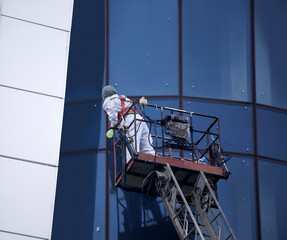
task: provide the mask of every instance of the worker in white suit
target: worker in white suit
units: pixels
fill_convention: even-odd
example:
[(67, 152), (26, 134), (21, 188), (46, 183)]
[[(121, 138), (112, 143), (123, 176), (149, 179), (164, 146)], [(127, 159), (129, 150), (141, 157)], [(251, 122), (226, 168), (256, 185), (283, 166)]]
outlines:
[[(112, 86), (108, 85), (103, 88), (102, 93), (103, 104), (103, 108), (111, 123), (111, 128), (117, 127), (118, 128), (129, 127), (127, 130), (127, 137), (132, 138), (132, 143), (135, 150), (134, 142), (135, 144), (135, 132), (134, 115), (134, 111), (131, 109), (123, 119), (122, 117), (126, 112), (132, 104), (132, 101), (124, 95), (119, 96), (116, 90)], [(151, 145), (152, 143), (152, 139), (148, 128), (146, 123), (142, 121), (136, 121), (136, 134), (137, 152), (140, 152), (148, 154), (155, 155), (155, 151)], [(138, 113), (136, 113), (136, 119), (141, 120), (144, 118)], [(128, 162), (131, 157), (127, 149), (127, 157), (126, 161)]]

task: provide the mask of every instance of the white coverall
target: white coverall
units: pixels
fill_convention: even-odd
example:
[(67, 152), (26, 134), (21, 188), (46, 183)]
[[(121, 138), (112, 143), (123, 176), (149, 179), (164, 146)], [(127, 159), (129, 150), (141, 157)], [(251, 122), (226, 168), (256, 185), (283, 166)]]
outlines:
[[(149, 130), (146, 123), (141, 121), (136, 121), (136, 138), (137, 146), (136, 151), (148, 154), (155, 155), (155, 151), (151, 145), (152, 141), (151, 135), (149, 134)], [(118, 94), (113, 95), (105, 99), (103, 104), (103, 108), (107, 115), (111, 123), (111, 127), (113, 127), (117, 124), (119, 119), (118, 114), (123, 111), (122, 107), (122, 103), (120, 98)], [(134, 148), (135, 138), (135, 134), (134, 113), (126, 115), (125, 119), (122, 120), (118, 127), (124, 126), (128, 127), (131, 123), (131, 126), (129, 127), (127, 137), (132, 137), (133, 141), (132, 145)], [(131, 105), (130, 99), (123, 95), (120, 96), (125, 99), (124, 103), (126, 112)], [(128, 162), (131, 157), (127, 149), (126, 148), (127, 153), (127, 157), (126, 161)], [(140, 114), (136, 114), (136, 119), (143, 119)]]

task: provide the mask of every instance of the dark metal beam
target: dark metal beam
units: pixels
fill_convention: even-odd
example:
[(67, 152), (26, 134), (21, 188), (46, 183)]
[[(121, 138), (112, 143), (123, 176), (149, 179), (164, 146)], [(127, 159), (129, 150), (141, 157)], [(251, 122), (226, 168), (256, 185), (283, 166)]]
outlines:
[(250, 28), (250, 65), (251, 63), (250, 69), (251, 73), (250, 77), (251, 81), (251, 89), (252, 111), (252, 118), (253, 140), (253, 152), (255, 156), (254, 159), (254, 178), (255, 200), (255, 207), (256, 223), (256, 227), (257, 239), (260, 240), (261, 238), (261, 227), (260, 204), (260, 198), (259, 181), (258, 158), (257, 153), (258, 155), (258, 151), (257, 120), (257, 111), (256, 100), (257, 102), (256, 95), (256, 73), (255, 41), (255, 0), (250, 0)]

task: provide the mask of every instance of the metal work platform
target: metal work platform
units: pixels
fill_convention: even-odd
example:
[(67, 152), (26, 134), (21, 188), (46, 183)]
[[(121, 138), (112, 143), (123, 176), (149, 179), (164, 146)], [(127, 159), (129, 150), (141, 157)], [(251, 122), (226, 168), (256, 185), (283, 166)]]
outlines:
[[(134, 117), (135, 121), (130, 124), (125, 130), (121, 130), (117, 141), (114, 137), (114, 155), (115, 177), (115, 185), (141, 193), (143, 181), (154, 167), (161, 168), (167, 163), (170, 165), (178, 181), (184, 192), (188, 192), (192, 190), (200, 170), (204, 172), (209, 180), (214, 184), (220, 179), (227, 179), (230, 174), (225, 164), (225, 160), (221, 151), (219, 118), (215, 116), (211, 116), (167, 107), (161, 107), (156, 105), (148, 104), (144, 107), (138, 104), (138, 102), (133, 102), (128, 112), (132, 110), (135, 115), (140, 113), (144, 119), (139, 120)], [(145, 154), (137, 151), (135, 144), (132, 139), (128, 137), (128, 130), (133, 123), (136, 130), (140, 121), (147, 123), (150, 127), (156, 153), (156, 156)], [(126, 162), (127, 150), (129, 153), (130, 159)], [(136, 132), (133, 139), (136, 139)]]
[[(205, 164), (193, 162), (192, 161), (175, 159), (168, 157), (156, 156), (156, 163), (158, 167), (164, 166), (168, 163), (171, 167), (176, 178), (184, 194), (188, 194), (192, 191), (201, 170), (206, 174), (207, 179), (215, 185), (220, 178), (226, 179), (227, 177), (222, 168)], [(128, 162), (126, 166), (125, 178), (125, 185), (129, 187), (132, 190), (138, 192), (142, 192), (143, 181), (148, 175), (153, 166), (154, 162), (154, 156), (142, 153), (138, 153), (137, 157), (132, 159)], [(122, 183), (123, 176), (122, 171), (116, 178), (115, 185), (122, 188), (123, 181)]]
[[(221, 179), (228, 179), (230, 173), (225, 164), (230, 157), (224, 154), (221, 147), (219, 117), (212, 116), (149, 104), (140, 104), (135, 100), (122, 118), (131, 112), (134, 114), (134, 121), (128, 125), (124, 125), (119, 131), (119, 137), (114, 139), (114, 154), (115, 186), (130, 191), (141, 192), (149, 199), (161, 198), (180, 239), (210, 239), (214, 240), (227, 239), (237, 240), (217, 200), (216, 183)], [(155, 151), (154, 155), (147, 154), (137, 151), (137, 131), (132, 132), (128, 129), (138, 129), (143, 122), (149, 125)], [(149, 117), (145, 109), (147, 106), (155, 111), (149, 111)], [(139, 114), (143, 117), (138, 118)]]

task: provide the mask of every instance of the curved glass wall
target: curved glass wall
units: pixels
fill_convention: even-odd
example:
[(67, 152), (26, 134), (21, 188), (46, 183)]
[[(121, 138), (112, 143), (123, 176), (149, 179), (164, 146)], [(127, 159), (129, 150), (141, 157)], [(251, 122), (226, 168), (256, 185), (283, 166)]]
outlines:
[(105, 0), (96, 1), (88, 0), (84, 2), (78, 1), (74, 1), (73, 20), (72, 24), (70, 49), (69, 56), (68, 72), (67, 76), (68, 80), (66, 86), (66, 100), (72, 100), (99, 97), (101, 96), (101, 89), (104, 84), (105, 42)]
[(57, 190), (53, 228), (52, 239), (104, 239), (105, 235), (105, 210), (103, 206), (105, 202), (104, 188), (105, 174), (105, 152), (97, 153), (80, 154), (62, 157), (61, 156), (58, 174)]
[(177, 239), (178, 237), (166, 211), (163, 202), (159, 199), (152, 201), (148, 200), (140, 193), (128, 192), (112, 186), (110, 193), (110, 201), (111, 205), (110, 210), (110, 239), (121, 240), (137, 239), (141, 240), (150, 239)]
[[(214, 103), (185, 100), (184, 103), (184, 109), (192, 112), (201, 113), (214, 116), (218, 116), (220, 119), (220, 124), (221, 142), (222, 148), (226, 151), (249, 153), (253, 153), (252, 142), (252, 134), (251, 111), (251, 106)], [(200, 126), (197, 127), (200, 129)]]
[(286, 95), (287, 87), (287, 71), (286, 67), (287, 63), (287, 33), (285, 30), (287, 26), (287, 17), (286, 13), (287, 9), (287, 1), (275, 0), (271, 1), (267, 0), (255, 0), (255, 36), (256, 70), (257, 102), (263, 104), (281, 108), (287, 108), (287, 93)]
[(250, 80), (250, 45), (249, 12), (249, 0), (230, 1), (226, 0), (216, 1), (211, 0), (203, 1), (197, 1), (183, 0), (183, 95), (188, 96), (201, 97), (247, 101), (251, 101)]
[(126, 95), (178, 95), (178, 40), (177, 33), (178, 29), (177, 14), (177, 1), (169, 0), (147, 0), (143, 1), (139, 0), (110, 0), (110, 84), (116, 87), (116, 89)]
[(237, 238), (237, 239), (241, 239), (250, 240), (256, 239), (255, 207), (254, 198), (255, 194), (254, 193), (253, 162), (253, 158), (232, 157), (228, 163), (228, 167), (231, 174), (227, 181), (222, 180), (221, 179), (217, 185), (218, 189), (218, 199), (229, 222)]
[(257, 112), (258, 136), (258, 154), (264, 156), (271, 157), (287, 161), (286, 143), (285, 139), (287, 134), (287, 114), (286, 114), (271, 110), (267, 110), (258, 108)]
[(275, 163), (264, 160), (259, 160), (259, 179), (260, 201), (260, 209), (262, 238), (263, 240), (276, 239), (285, 239), (287, 235), (287, 229), (284, 220), (287, 214), (287, 205), (286, 207), (287, 192), (285, 191), (285, 187), (287, 183), (287, 177), (286, 173), (287, 169), (287, 165), (283, 164)]
[[(60, 240), (68, 238), (72, 240), (85, 239), (178, 239), (177, 235), (161, 200), (148, 201), (141, 194), (124, 191), (114, 187), (114, 174), (112, 142), (105, 139), (105, 116), (102, 110), (101, 91), (105, 83), (113, 85), (120, 94), (139, 98), (144, 95), (149, 97), (149, 103), (176, 108), (181, 107), (186, 110), (220, 117), (221, 142), (224, 151), (232, 152), (233, 158), (226, 164), (232, 173), (227, 181), (221, 180), (218, 184), (218, 196), (222, 207), (238, 239), (282, 239), (286, 235), (283, 224), (286, 213), (284, 205), (285, 195), (278, 186), (286, 181), (284, 173), (287, 157), (285, 150), (285, 142), (287, 115), (286, 111), (268, 110), (256, 103), (283, 108), (287, 108), (286, 90), (287, 86), (284, 80), (287, 76), (284, 66), (287, 60), (285, 21), (286, 2), (278, 0), (271, 1), (263, 0), (214, 1), (166, 0), (108, 0), (94, 1), (90, 0), (85, 2), (75, 1), (67, 84), (59, 172), (53, 231), (53, 240)], [(248, 8), (255, 2), (255, 53), (256, 75), (254, 80), (257, 87), (257, 103), (253, 101), (251, 94), (251, 74), (255, 69), (251, 69), (251, 40), (250, 27), (253, 10)], [(150, 118), (158, 118), (160, 109), (146, 110)], [(261, 224), (256, 214), (260, 204)], [(205, 121), (197, 123), (199, 128), (206, 125)], [(253, 113), (257, 113), (257, 123), (254, 122)], [(107, 14), (106, 19), (106, 33), (104, 14), (105, 9)], [(261, 158), (273, 158), (273, 160), (257, 160)]]
[(105, 148), (105, 115), (102, 109), (102, 101), (93, 101), (91, 102), (69, 104), (65, 106), (63, 125), (62, 133), (61, 152), (79, 151), (84, 150), (90, 149)]
[(73, 240), (84, 239), (88, 240), (97, 239), (105, 239), (105, 205), (106, 201), (105, 192), (105, 148), (105, 117), (102, 110), (101, 93), (104, 77), (105, 49), (105, 0), (98, 1), (88, 0), (86, 1), (74, 1), (74, 6), (69, 61), (66, 89), (66, 101), (64, 112), (61, 145), (61, 153), (59, 164), (52, 237), (53, 240), (61, 240), (66, 239)]

